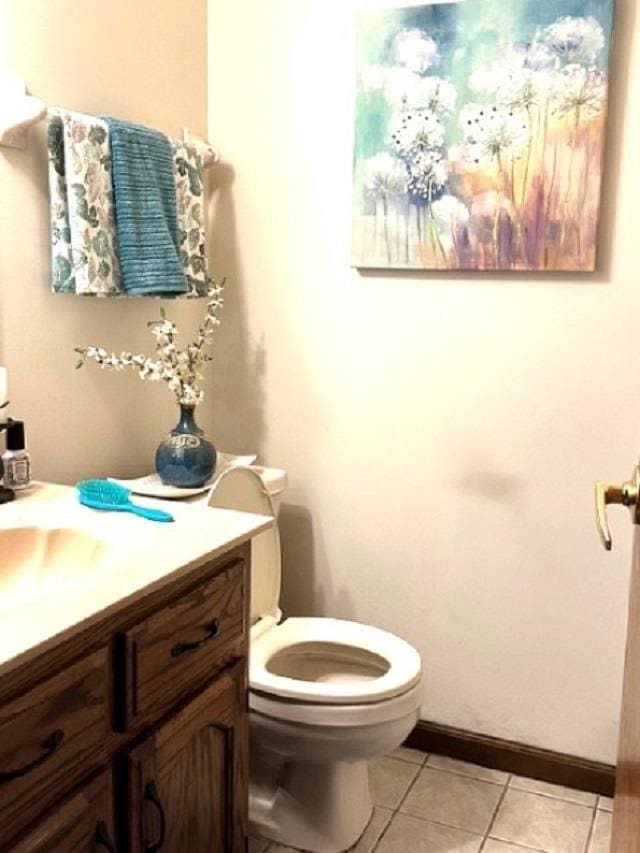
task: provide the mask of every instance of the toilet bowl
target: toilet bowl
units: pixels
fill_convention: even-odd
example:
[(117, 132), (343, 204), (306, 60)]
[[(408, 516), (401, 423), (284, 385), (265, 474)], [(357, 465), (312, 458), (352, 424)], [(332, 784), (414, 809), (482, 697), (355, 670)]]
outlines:
[[(280, 610), (281, 556), (277, 523), (252, 541), (249, 689), (251, 760), (249, 815), (250, 832), (283, 845), (319, 853), (338, 853), (353, 845), (365, 829), (372, 813), (366, 762), (399, 746), (415, 725), (421, 701), (421, 663), (418, 651), (399, 637), (369, 625), (330, 618), (283, 618)], [(209, 505), (276, 516), (280, 496), (286, 484), (285, 471), (254, 467), (232, 469), (222, 476), (209, 500)]]

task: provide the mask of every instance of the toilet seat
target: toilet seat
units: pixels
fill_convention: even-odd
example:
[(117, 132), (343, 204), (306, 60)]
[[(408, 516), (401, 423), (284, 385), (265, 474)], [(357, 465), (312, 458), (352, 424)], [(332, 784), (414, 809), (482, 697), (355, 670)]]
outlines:
[(326, 618), (290, 618), (262, 633), (251, 642), (249, 683), (251, 690), (265, 695), (302, 703), (334, 705), (358, 705), (381, 702), (408, 692), (421, 680), (421, 657), (411, 645), (398, 637), (375, 627), (355, 622)]

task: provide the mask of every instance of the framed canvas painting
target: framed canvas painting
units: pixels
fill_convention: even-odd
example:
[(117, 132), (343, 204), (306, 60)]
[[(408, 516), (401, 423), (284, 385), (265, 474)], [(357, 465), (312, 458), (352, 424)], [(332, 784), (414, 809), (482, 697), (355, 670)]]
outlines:
[(587, 271), (595, 270), (614, 0), (461, 0), (463, 1), (359, 13), (353, 211), (353, 262), (356, 267), (389, 269)]

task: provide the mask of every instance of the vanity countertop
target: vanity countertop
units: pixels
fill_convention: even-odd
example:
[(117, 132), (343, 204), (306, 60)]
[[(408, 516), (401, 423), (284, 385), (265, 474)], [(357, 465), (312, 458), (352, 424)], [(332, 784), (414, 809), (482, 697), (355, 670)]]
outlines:
[(136, 596), (162, 587), (202, 564), (245, 542), (273, 524), (273, 518), (248, 513), (212, 508), (202, 504), (135, 497), (135, 504), (164, 509), (174, 514), (175, 523), (152, 522), (127, 512), (107, 512), (90, 509), (79, 504), (74, 487), (37, 483), (26, 493), (21, 493), (14, 502), (0, 506), (0, 529), (36, 526), (47, 529), (70, 528), (82, 530), (106, 542), (108, 556), (94, 572), (70, 588), (49, 591), (45, 597), (17, 605), (3, 602), (3, 558), (0, 552), (0, 677), (51, 645), (66, 639), (110, 612), (134, 600)]

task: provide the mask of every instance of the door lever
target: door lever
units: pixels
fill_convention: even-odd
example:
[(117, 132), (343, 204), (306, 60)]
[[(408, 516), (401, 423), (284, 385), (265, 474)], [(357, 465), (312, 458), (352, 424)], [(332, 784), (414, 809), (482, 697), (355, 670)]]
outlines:
[(607, 506), (613, 504), (623, 505), (632, 509), (634, 524), (640, 524), (640, 467), (636, 467), (630, 480), (619, 486), (601, 482), (596, 483), (596, 520), (601, 539), (606, 550), (612, 550), (612, 538), (608, 521)]

